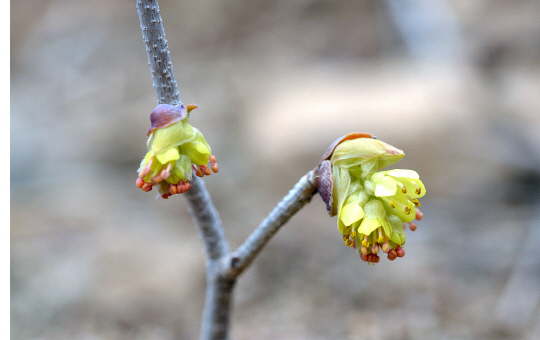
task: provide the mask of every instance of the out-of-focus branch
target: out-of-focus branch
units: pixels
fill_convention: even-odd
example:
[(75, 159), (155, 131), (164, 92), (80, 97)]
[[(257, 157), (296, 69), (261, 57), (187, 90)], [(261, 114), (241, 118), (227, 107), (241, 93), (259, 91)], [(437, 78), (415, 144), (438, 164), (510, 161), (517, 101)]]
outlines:
[(227, 269), (227, 274), (235, 278), (244, 271), (278, 230), (284, 224), (297, 212), (305, 205), (310, 202), (311, 198), (317, 191), (314, 175), (314, 171), (310, 171), (300, 179), (290, 191), (277, 205), (238, 249), (233, 253)]

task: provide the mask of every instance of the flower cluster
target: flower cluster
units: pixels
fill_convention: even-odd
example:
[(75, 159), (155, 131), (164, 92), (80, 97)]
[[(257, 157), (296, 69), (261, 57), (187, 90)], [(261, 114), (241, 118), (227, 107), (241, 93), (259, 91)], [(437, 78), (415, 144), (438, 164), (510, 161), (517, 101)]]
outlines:
[(152, 190), (153, 186), (157, 185), (162, 198), (166, 199), (172, 195), (185, 193), (191, 187), (192, 169), (200, 177), (218, 172), (219, 168), (209, 146), (201, 132), (197, 129), (191, 126), (188, 122), (190, 112), (197, 107), (196, 105), (176, 106), (165, 104), (160, 104), (152, 112), (150, 116), (151, 126), (147, 134), (149, 138), (147, 142), (148, 151), (139, 168), (136, 184), (141, 190), (147, 192)]
[(376, 139), (372, 135), (363, 133), (351, 133), (335, 141), (323, 157), (317, 169), (316, 177), (318, 190), (331, 216), (337, 215), (338, 228), (347, 246), (357, 248), (362, 259), (369, 263), (378, 263), (380, 259), (378, 254), (381, 250), (392, 261), (398, 257), (404, 257), (405, 229), (407, 225), (412, 232), (418, 227), (413, 221), (422, 219), (419, 198), (425, 195), (426, 190), (417, 173), (411, 170), (397, 170), (378, 171), (400, 160), (404, 155), (403, 151)]

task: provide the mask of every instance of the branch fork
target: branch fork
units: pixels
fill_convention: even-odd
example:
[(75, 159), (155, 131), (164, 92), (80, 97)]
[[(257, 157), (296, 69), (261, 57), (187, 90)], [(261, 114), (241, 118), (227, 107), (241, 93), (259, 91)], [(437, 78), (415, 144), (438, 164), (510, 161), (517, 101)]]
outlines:
[[(207, 279), (206, 299), (201, 326), (201, 339), (208, 340), (228, 339), (233, 291), (237, 279), (253, 261), (267, 243), (290, 218), (311, 200), (312, 196), (317, 192), (313, 169), (302, 177), (299, 181), (268, 215), (237, 250), (231, 252), (226, 238), (221, 220), (202, 179), (193, 175), (190, 189), (183, 194), (187, 200), (189, 211), (205, 245), (207, 259), (206, 263)], [(136, 5), (141, 25), (143, 39), (146, 49), (154, 87), (159, 104), (182, 105), (174, 74), (166, 37), (157, 0), (136, 0)]]

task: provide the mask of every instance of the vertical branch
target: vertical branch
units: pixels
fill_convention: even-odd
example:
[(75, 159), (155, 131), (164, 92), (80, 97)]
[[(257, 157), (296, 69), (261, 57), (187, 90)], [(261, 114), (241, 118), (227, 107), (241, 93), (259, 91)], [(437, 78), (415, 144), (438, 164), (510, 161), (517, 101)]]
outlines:
[[(202, 180), (194, 176), (191, 182), (191, 189), (184, 194), (188, 202), (190, 212), (205, 244), (207, 256), (207, 286), (205, 306), (203, 316), (201, 334), (201, 339), (226, 339), (228, 334), (232, 295), (235, 279), (223, 278), (221, 267), (221, 258), (228, 257), (229, 250), (218, 213)], [(137, 0), (136, 5), (140, 21), (144, 43), (146, 48), (154, 86), (159, 103), (179, 105), (181, 101), (174, 74), (159, 8), (157, 0)]]
[(170, 55), (158, 3), (157, 0), (137, 0), (136, 4), (139, 15), (144, 43), (146, 48), (149, 64), (151, 70), (154, 88), (158, 99), (158, 103), (163, 103), (175, 105), (182, 104), (173, 71), (172, 63), (170, 59)]
[(183, 194), (188, 201), (190, 213), (193, 217), (194, 222), (198, 228), (202, 238), (205, 242), (206, 251), (208, 259), (217, 261), (228, 255), (229, 249), (218, 212), (212, 202), (210, 195), (207, 191), (203, 180), (196, 176), (193, 176), (191, 182), (192, 186), (188, 191)]

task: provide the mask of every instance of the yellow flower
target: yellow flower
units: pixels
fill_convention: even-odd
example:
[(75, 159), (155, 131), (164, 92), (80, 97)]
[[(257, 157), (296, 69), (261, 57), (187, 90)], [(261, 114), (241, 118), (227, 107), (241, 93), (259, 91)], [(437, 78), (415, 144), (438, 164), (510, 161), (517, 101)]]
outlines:
[(197, 105), (177, 106), (165, 104), (159, 104), (150, 114), (151, 126), (148, 132), (149, 138), (147, 142), (148, 151), (138, 170), (139, 177), (136, 182), (137, 187), (146, 192), (152, 190), (153, 186), (157, 185), (162, 198), (167, 198), (175, 194), (181, 194), (191, 188), (192, 169), (200, 177), (218, 172), (219, 168), (209, 146), (201, 132), (188, 123), (189, 114)]
[(404, 256), (405, 251), (402, 247), (405, 242), (404, 230), (407, 223), (413, 232), (418, 226), (412, 222), (415, 218), (420, 220), (423, 216), (419, 209), (420, 203), (417, 199), (425, 195), (425, 188), (417, 173), (411, 170), (398, 170), (378, 171), (400, 160), (404, 155), (403, 151), (376, 139), (372, 135), (363, 133), (353, 133), (336, 140), (322, 158), (316, 172), (316, 181), (319, 192), (326, 204), (330, 215), (337, 215), (338, 228), (347, 246), (357, 248), (362, 259), (370, 263), (376, 263), (380, 260), (378, 253), (382, 250), (390, 260)]

